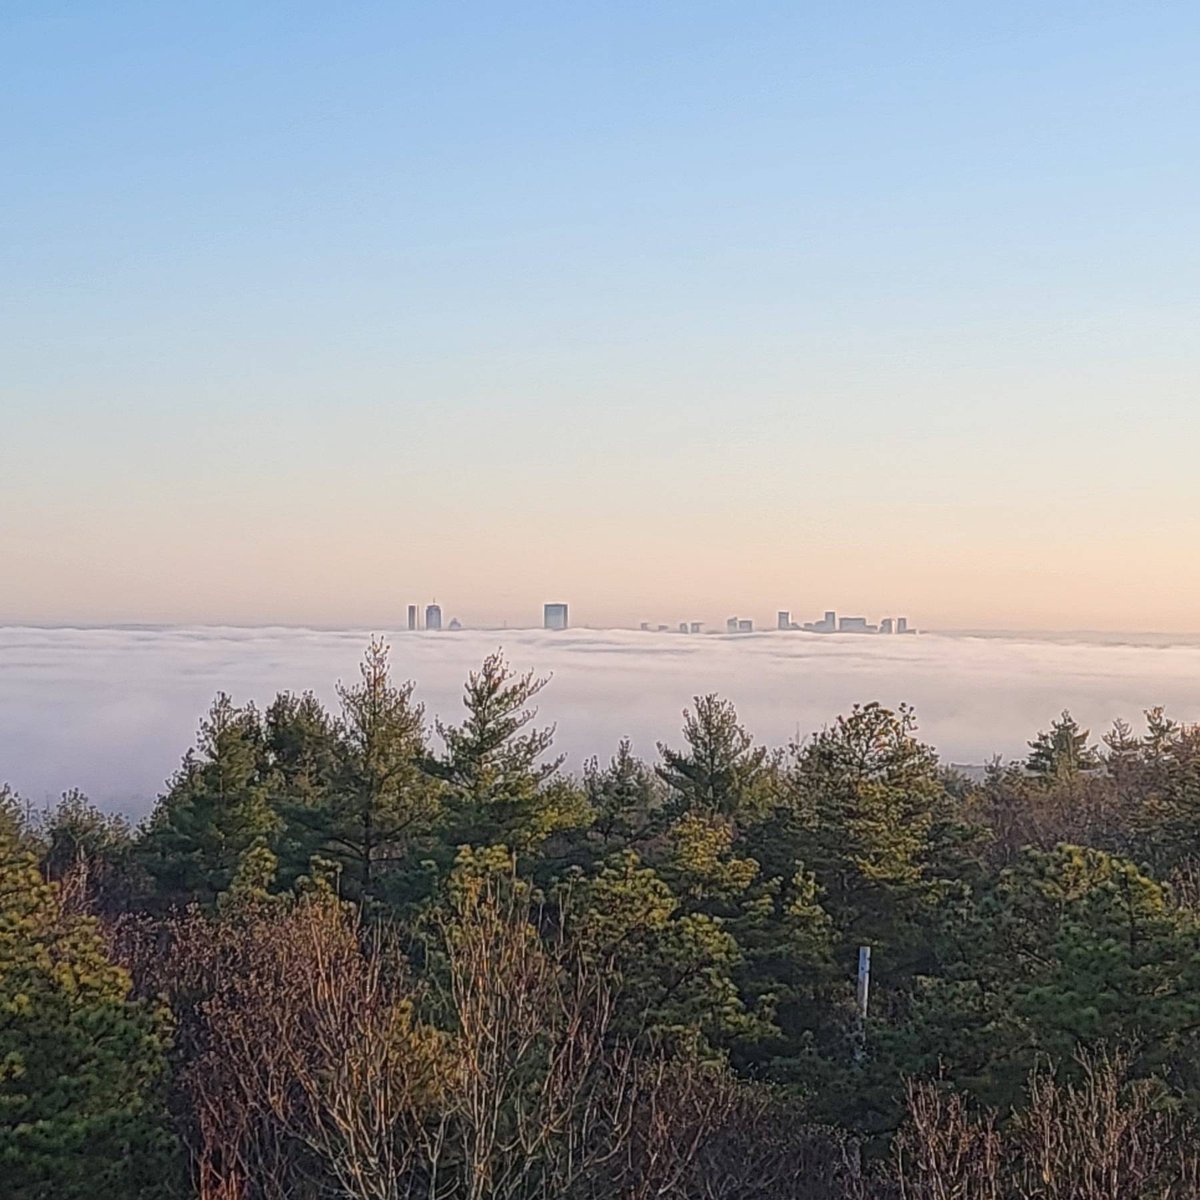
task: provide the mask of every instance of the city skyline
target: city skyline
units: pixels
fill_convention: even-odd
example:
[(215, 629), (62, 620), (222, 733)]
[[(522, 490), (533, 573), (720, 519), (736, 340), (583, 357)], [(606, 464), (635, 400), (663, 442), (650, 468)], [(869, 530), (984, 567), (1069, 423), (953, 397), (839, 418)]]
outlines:
[[(175, 629), (310, 630), (324, 632), (361, 632), (381, 631), (390, 635), (426, 631), (423, 624), (409, 625), (404, 605), (397, 609), (382, 606), (375, 616), (345, 621), (262, 619), (103, 619), (99, 620), (38, 618), (0, 619), (0, 629), (88, 630), (166, 630)], [(1103, 627), (1067, 621), (1054, 626), (1010, 626), (980, 622), (941, 625), (923, 620), (900, 632), (956, 635), (1053, 637), (1088, 636), (1141, 639), (1148, 645), (1170, 645), (1175, 637), (1190, 640), (1200, 637), (1200, 619), (1191, 627), (1172, 629)], [(690, 634), (725, 634), (727, 618), (685, 621), (672, 619), (648, 621), (626, 611), (610, 618), (572, 617), (569, 628), (589, 631), (682, 633), (685, 624)], [(540, 606), (533, 616), (521, 609), (508, 618), (481, 611), (479, 616), (454, 616), (443, 622), (442, 633), (454, 630), (502, 633), (506, 631), (528, 632), (546, 629)], [(749, 619), (755, 633), (781, 633), (773, 620), (776, 610), (765, 605)], [(852, 633), (871, 632), (886, 633), (887, 618), (881, 618), (876, 629), (842, 631)], [(809, 622), (799, 623), (790, 632), (822, 632), (804, 628)]]
[[(876, 634), (911, 634), (919, 631), (909, 625), (907, 616), (881, 618), (877, 625), (863, 617), (840, 615), (834, 610), (826, 610), (822, 619), (809, 622), (792, 622), (790, 610), (777, 610), (775, 631), (790, 632)], [(454, 617), (444, 626), (441, 606), (435, 602), (426, 605), (423, 624), (418, 604), (408, 604), (405, 628), (408, 632), (498, 628), (531, 629), (538, 626), (506, 622), (499, 626), (486, 624), (471, 626)], [(699, 620), (684, 620), (674, 624), (642, 620), (637, 624), (641, 632), (675, 632), (688, 635), (720, 632), (719, 628)], [(545, 602), (542, 606), (540, 627), (548, 631), (564, 631), (571, 627), (569, 603), (563, 602)], [(744, 634), (767, 630), (770, 626), (756, 626), (755, 619), (734, 616), (726, 618), (724, 629), (725, 634)], [(580, 628), (611, 629), (634, 628), (630, 625), (592, 626), (584, 624)]]

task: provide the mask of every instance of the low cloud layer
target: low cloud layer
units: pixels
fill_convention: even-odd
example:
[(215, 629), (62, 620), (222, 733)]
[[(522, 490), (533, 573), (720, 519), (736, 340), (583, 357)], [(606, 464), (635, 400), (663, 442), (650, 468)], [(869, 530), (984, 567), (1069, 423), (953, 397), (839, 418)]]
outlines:
[[(458, 719), (462, 680), (485, 654), (501, 645), (515, 666), (555, 676), (542, 697), (541, 716), (558, 724), (558, 745), (575, 765), (590, 754), (609, 755), (622, 735), (649, 757), (657, 740), (677, 740), (681, 710), (696, 693), (715, 691), (734, 699), (745, 722), (760, 739), (776, 745), (819, 728), (856, 701), (914, 704), (923, 734), (947, 761), (978, 763), (995, 754), (1013, 756), (1065, 706), (1097, 734), (1119, 716), (1136, 722), (1145, 708), (1161, 704), (1180, 720), (1200, 720), (1200, 640), (968, 636), (866, 637), (767, 633), (734, 637), (575, 630), (560, 634), (526, 631), (395, 634), (392, 639), (395, 674), (414, 679), (429, 714)], [(218, 689), (265, 704), (280, 690), (312, 690), (332, 704), (336, 680), (353, 680), (369, 631), (322, 631), (278, 628), (76, 629), (0, 628), (0, 777), (38, 805), (70, 787), (80, 787), (105, 806), (143, 815), (193, 739), (197, 722)]]

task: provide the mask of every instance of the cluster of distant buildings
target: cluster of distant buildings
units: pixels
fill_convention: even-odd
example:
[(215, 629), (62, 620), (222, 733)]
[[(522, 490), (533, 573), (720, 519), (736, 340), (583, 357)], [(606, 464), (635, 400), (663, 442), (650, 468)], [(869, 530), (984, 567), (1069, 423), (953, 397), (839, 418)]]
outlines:
[[(778, 610), (776, 628), (781, 631), (803, 631), (815, 633), (844, 633), (898, 635), (915, 633), (905, 617), (887, 617), (872, 625), (865, 617), (839, 617), (835, 611), (826, 611), (821, 620), (798, 624), (792, 621), (790, 610)], [(411, 631), (422, 629), (434, 631), (443, 629), (443, 618), (441, 606), (435, 602), (425, 606), (423, 624), (419, 605), (409, 604), (407, 615), (407, 628)], [(543, 629), (555, 631), (566, 630), (569, 626), (568, 604), (555, 602), (543, 605)], [(728, 634), (753, 633), (754, 620), (732, 616), (727, 619), (725, 629)], [(677, 631), (683, 634), (701, 634), (704, 630), (703, 623), (696, 621), (678, 622)], [(671, 626), (664, 624), (653, 626), (648, 622), (641, 622), (641, 631), (671, 632)], [(453, 617), (445, 628), (452, 630), (462, 629), (462, 623)]]
[[(792, 621), (790, 610), (778, 610), (776, 630), (785, 631), (803, 631), (817, 633), (849, 633), (890, 635), (916, 633), (915, 629), (910, 628), (907, 617), (888, 617), (875, 624), (862, 617), (839, 617), (835, 611), (826, 611), (821, 620), (798, 624)], [(726, 620), (725, 629), (727, 634), (753, 633), (755, 628), (753, 619), (731, 616)], [(680, 622), (677, 627), (678, 632), (684, 634), (698, 634), (703, 632), (703, 624), (699, 622)], [(641, 631), (652, 631), (655, 627), (648, 622), (641, 622)], [(660, 624), (656, 627), (658, 632), (669, 632), (672, 626)]]
[[(407, 616), (407, 627), (409, 631), (416, 631), (423, 628), (427, 630), (438, 631), (443, 630), (443, 616), (441, 606), (435, 602), (427, 605), (424, 610), (424, 625), (421, 624), (419, 606), (415, 604), (408, 605)], [(446, 628), (450, 630), (457, 630), (462, 628), (461, 621), (456, 617), (451, 619)]]
[[(445, 628), (449, 630), (459, 630), (463, 628), (461, 621), (456, 617), (451, 619), (447, 625), (443, 626), (443, 615), (441, 607), (438, 603), (434, 602), (425, 606), (423, 620), (419, 604), (409, 604), (407, 610), (407, 630), (412, 631), (424, 630), (439, 631)], [(543, 625), (546, 630), (566, 630), (569, 622), (568, 605), (564, 603), (546, 603), (543, 610)]]
[[(865, 617), (839, 617), (835, 611), (826, 611), (822, 619), (800, 625), (792, 622), (790, 611), (780, 609), (777, 614), (777, 630), (800, 630), (817, 633), (850, 633), (891, 635), (916, 633), (909, 626), (907, 617), (884, 617), (878, 624), (871, 624)], [(742, 632), (740, 628), (729, 632)]]

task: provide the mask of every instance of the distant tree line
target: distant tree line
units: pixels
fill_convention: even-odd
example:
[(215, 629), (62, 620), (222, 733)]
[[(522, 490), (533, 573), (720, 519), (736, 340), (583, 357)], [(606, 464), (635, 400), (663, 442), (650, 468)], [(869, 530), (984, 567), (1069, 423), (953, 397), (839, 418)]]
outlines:
[[(681, 738), (645, 763), (626, 742), (569, 776), (533, 706), (545, 682), (491, 655), (466, 682), (460, 723), (428, 722), (411, 684), (392, 680), (386, 645), (374, 641), (332, 713), (310, 695), (281, 694), (264, 710), (219, 694), (150, 817), (136, 829), (73, 792), (42, 814), (0, 789), (0, 1196), (37, 1200), (198, 1197), (202, 1200), (542, 1200), (753, 1200), (1191, 1198), (1200, 1187), (1200, 730), (1151, 711), (1141, 732), (1119, 722), (1097, 743), (1064, 712), (1018, 762), (992, 762), (979, 782), (943, 767), (908, 710), (865, 704), (779, 751), (757, 744), (727, 700), (701, 695), (684, 714)], [(871, 1011), (864, 1026), (855, 1004), (854, 964), (861, 945), (872, 947)]]

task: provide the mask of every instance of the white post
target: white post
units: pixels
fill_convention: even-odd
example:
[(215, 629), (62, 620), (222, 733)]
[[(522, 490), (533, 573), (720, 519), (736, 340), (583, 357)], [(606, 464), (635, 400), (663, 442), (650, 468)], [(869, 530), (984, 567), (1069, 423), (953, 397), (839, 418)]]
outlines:
[(870, 976), (870, 964), (871, 950), (869, 946), (859, 946), (856, 997), (857, 1016), (854, 1043), (854, 1057), (856, 1062), (862, 1062), (865, 1056), (866, 1040), (866, 1022), (868, 1011)]
[(865, 1023), (868, 1013), (871, 948), (867, 946), (860, 946), (858, 954), (858, 968), (856, 997), (860, 1021)]

